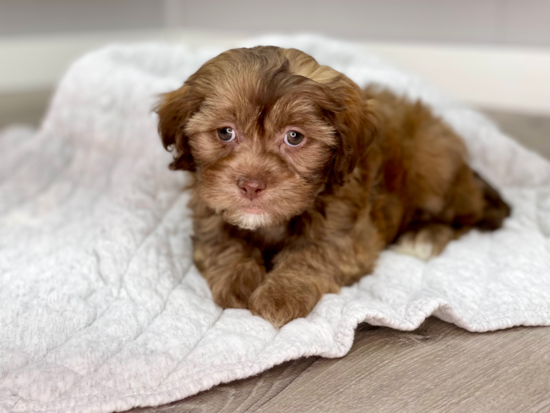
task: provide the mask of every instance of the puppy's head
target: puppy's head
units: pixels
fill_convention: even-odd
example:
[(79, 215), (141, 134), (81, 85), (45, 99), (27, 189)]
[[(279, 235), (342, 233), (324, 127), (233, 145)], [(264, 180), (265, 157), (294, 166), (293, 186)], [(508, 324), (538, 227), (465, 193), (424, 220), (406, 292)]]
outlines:
[(159, 130), (164, 146), (175, 151), (172, 169), (182, 169), (194, 172), (197, 179), (197, 189), (203, 202), (230, 223), (248, 229), (255, 229), (279, 224), (303, 212), (313, 204), (317, 195), (333, 185), (341, 185), (353, 170), (359, 158), (363, 156), (372, 136), (373, 122), (358, 86), (342, 74), (328, 67), (319, 65), (311, 56), (297, 50), (272, 47), (257, 47), (249, 49), (236, 49), (228, 51), (207, 62), (177, 90), (164, 95), (157, 109), (159, 116)]

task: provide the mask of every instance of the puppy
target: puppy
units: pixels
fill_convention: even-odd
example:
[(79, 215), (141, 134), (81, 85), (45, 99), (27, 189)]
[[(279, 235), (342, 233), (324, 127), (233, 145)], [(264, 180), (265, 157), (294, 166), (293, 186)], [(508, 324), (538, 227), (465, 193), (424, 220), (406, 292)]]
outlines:
[(324, 294), (336, 292), (372, 272), (379, 252), (394, 242), (399, 249), (428, 258), (439, 253), (448, 242), (474, 227), (484, 230), (496, 230), (510, 211), (497, 192), (468, 166), (466, 148), (460, 137), (420, 102), (412, 102), (374, 86), (362, 90), (346, 76), (326, 66), (319, 65), (312, 57), (298, 50), (273, 47), (256, 47), (230, 50), (207, 62), (177, 90), (163, 96), (157, 109), (161, 139), (166, 148), (175, 151), (171, 169), (190, 171), (194, 177), (190, 207), (194, 214), (194, 262), (210, 286), (215, 302), (225, 308), (245, 308), (278, 326), (309, 313)]

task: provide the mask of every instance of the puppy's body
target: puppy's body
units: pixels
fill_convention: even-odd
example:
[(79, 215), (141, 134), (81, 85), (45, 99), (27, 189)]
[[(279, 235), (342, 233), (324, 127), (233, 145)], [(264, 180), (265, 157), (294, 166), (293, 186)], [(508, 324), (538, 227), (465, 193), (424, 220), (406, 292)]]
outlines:
[[(166, 146), (175, 145), (177, 150), (172, 168), (191, 170), (195, 176), (191, 206), (194, 213), (194, 261), (211, 287), (214, 299), (222, 307), (248, 308), (277, 325), (308, 314), (324, 293), (334, 292), (371, 272), (380, 251), (401, 237), (401, 246), (411, 248), (420, 243), (429, 245), (427, 255), (436, 255), (452, 239), (471, 228), (497, 229), (510, 210), (493, 189), (470, 169), (466, 162), (466, 149), (461, 139), (426, 107), (372, 87), (362, 91), (348, 78), (296, 50), (260, 47), (229, 51), (207, 63), (178, 90), (165, 96), (159, 108), (159, 130)], [(303, 137), (298, 145), (291, 145), (291, 136)], [(233, 140), (226, 140), (229, 130), (234, 131)]]

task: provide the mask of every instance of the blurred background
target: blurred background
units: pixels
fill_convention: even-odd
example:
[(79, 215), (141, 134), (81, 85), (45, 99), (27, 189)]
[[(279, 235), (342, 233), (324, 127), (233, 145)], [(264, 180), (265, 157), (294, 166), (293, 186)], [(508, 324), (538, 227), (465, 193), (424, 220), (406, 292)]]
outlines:
[(550, 157), (550, 0), (311, 0), (235, 1), (211, 0), (0, 0), (0, 127), (13, 123), (38, 124), (56, 84), (72, 60), (88, 51), (113, 42), (161, 41), (174, 43), (183, 42), (194, 47), (213, 44), (234, 47), (247, 37), (268, 33), (319, 33), (351, 41), (409, 71), (413, 72), (457, 98), (484, 111), (498, 121), (503, 128), (540, 152)]

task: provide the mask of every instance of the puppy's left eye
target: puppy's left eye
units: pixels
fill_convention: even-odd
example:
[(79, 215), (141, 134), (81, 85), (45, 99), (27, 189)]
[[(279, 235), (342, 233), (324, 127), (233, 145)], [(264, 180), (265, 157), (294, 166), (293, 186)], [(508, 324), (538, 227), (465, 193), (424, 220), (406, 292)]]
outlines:
[(230, 142), (235, 139), (236, 134), (235, 133), (234, 129), (230, 127), (223, 127), (225, 128), (218, 129), (217, 132), (219, 139), (225, 142)]
[(285, 136), (284, 141), (287, 145), (292, 147), (296, 147), (300, 145), (304, 139), (304, 135), (298, 132), (294, 131), (289, 131)]

